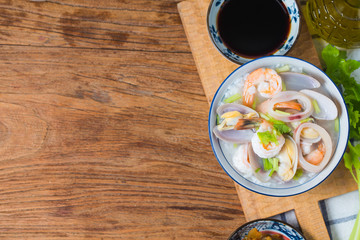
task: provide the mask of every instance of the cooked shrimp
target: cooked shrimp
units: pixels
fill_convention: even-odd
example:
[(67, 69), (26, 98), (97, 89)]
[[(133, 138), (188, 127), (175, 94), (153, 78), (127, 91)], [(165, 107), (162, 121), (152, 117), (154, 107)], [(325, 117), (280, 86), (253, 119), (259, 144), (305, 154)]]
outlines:
[(243, 92), (243, 104), (249, 107), (253, 105), (255, 97), (256, 92), (259, 92), (261, 96), (267, 98), (271, 97), (282, 90), (282, 81), (280, 77), (275, 70), (268, 68), (259, 68), (248, 75), (245, 81)]
[(325, 146), (322, 141), (321, 143), (318, 144), (317, 149), (316, 149), (305, 156), (304, 157), (305, 160), (310, 163), (314, 165), (318, 165), (323, 160), (326, 150)]
[(252, 173), (252, 171), (249, 158), (249, 154), (248, 147), (249, 149), (249, 144), (241, 144), (236, 151), (233, 157), (233, 162), (235, 167), (242, 173), (246, 175), (251, 175)]

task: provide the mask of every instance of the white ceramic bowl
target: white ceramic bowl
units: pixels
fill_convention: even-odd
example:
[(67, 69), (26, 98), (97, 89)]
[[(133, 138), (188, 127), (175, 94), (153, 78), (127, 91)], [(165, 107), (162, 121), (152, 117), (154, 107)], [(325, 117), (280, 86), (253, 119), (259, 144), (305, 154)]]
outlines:
[[(334, 170), (339, 163), (346, 149), (349, 136), (349, 121), (348, 114), (344, 99), (336, 85), (333, 82), (324, 72), (312, 64), (303, 60), (296, 58), (284, 56), (268, 56), (251, 61), (241, 66), (234, 71), (225, 79), (216, 92), (211, 104), (209, 115), (208, 127), (211, 145), (214, 153), (218, 161), (227, 174), (236, 182), (242, 186), (254, 192), (266, 195), (280, 197), (296, 195), (307, 191), (315, 187), (325, 180)], [(227, 89), (237, 78), (258, 68), (269, 66), (273, 66), (276, 64), (288, 64), (297, 67), (301, 67), (306, 73), (315, 77), (327, 90), (331, 96), (330, 96), (338, 107), (339, 129), (339, 135), (338, 142), (334, 143), (335, 149), (332, 158), (324, 169), (305, 182), (300, 184), (295, 181), (276, 185), (275, 187), (269, 187), (258, 184), (249, 180), (241, 175), (233, 166), (231, 159), (227, 159), (218, 139), (212, 131), (216, 123), (216, 109), (221, 101), (224, 94)]]

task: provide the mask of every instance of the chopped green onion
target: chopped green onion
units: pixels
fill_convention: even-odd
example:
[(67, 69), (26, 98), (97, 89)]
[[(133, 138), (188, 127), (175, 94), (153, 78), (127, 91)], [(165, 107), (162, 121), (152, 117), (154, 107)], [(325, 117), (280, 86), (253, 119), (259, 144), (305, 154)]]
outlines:
[(261, 117), (266, 120), (267, 120), (267, 121), (271, 119), (265, 114), (261, 113), (260, 112), (260, 117)]
[(272, 169), (269, 174), (270, 175), (267, 175), (271, 177), (275, 170), (273, 169)]
[(216, 124), (219, 125), (220, 123), (220, 117), (221, 116), (217, 115), (216, 120)]
[(238, 93), (235, 94), (229, 97), (224, 100), (225, 103), (232, 103), (240, 99), (241, 99), (241, 95)]
[(270, 159), (264, 158), (263, 161), (264, 170), (267, 171), (271, 170), (272, 168), (272, 166), (269, 160)]
[(294, 180), (298, 180), (303, 174), (303, 170), (302, 169), (298, 169), (295, 174), (293, 178)]
[(282, 81), (282, 91), (286, 91), (286, 86), (284, 81)]
[(271, 158), (271, 162), (274, 170), (277, 171), (279, 166), (279, 159), (277, 158)]
[(336, 118), (334, 124), (336, 125), (334, 127), (336, 132), (339, 132), (339, 118)]
[(282, 66), (278, 68), (274, 69), (276, 70), (276, 72), (280, 73), (281, 72), (285, 72), (290, 71), (290, 69), (289, 65), (286, 65)]
[(255, 97), (252, 107), (254, 109), (255, 109), (258, 101), (258, 99), (259, 98)]
[(300, 120), (300, 123), (303, 123), (308, 122), (313, 120), (313, 118), (309, 118), (311, 117), (304, 119)]
[(314, 98), (312, 101), (312, 102), (314, 109), (315, 113), (320, 113), (320, 111), (321, 111), (317, 102)]
[(260, 168), (258, 168), (254, 171), (257, 173), (262, 169)]
[(239, 145), (235, 143), (233, 145), (234, 149), (235, 148)]
[(288, 116), (292, 114), (282, 111), (278, 110), (275, 110), (275, 112), (279, 113), (279, 114)]
[(263, 160), (264, 170), (267, 171), (271, 170), (269, 174), (270, 178), (274, 172), (278, 170), (279, 163), (279, 159), (277, 158), (266, 158), (264, 159)]

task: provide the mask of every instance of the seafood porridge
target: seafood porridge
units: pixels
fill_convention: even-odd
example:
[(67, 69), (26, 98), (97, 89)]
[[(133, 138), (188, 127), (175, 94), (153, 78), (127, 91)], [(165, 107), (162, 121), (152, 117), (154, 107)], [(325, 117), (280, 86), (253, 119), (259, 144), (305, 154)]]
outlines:
[(252, 182), (267, 186), (275, 186), (281, 183), (294, 182), (301, 183), (305, 182), (324, 169), (329, 162), (336, 147), (338, 139), (339, 124), (337, 107), (330, 95), (317, 79), (303, 72), (301, 68), (297, 68), (293, 66), (283, 64), (259, 68), (238, 78), (229, 86), (216, 109), (217, 115), (217, 122), (212, 131), (219, 140), (221, 147), (226, 158), (237, 172)]

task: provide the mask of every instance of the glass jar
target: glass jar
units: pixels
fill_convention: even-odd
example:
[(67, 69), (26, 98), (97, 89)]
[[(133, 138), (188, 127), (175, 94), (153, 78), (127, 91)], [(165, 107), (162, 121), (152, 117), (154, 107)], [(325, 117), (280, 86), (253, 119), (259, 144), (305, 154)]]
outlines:
[(305, 10), (305, 17), (308, 23), (311, 32), (317, 34), (329, 43), (342, 48), (360, 48), (360, 0), (308, 0)]

